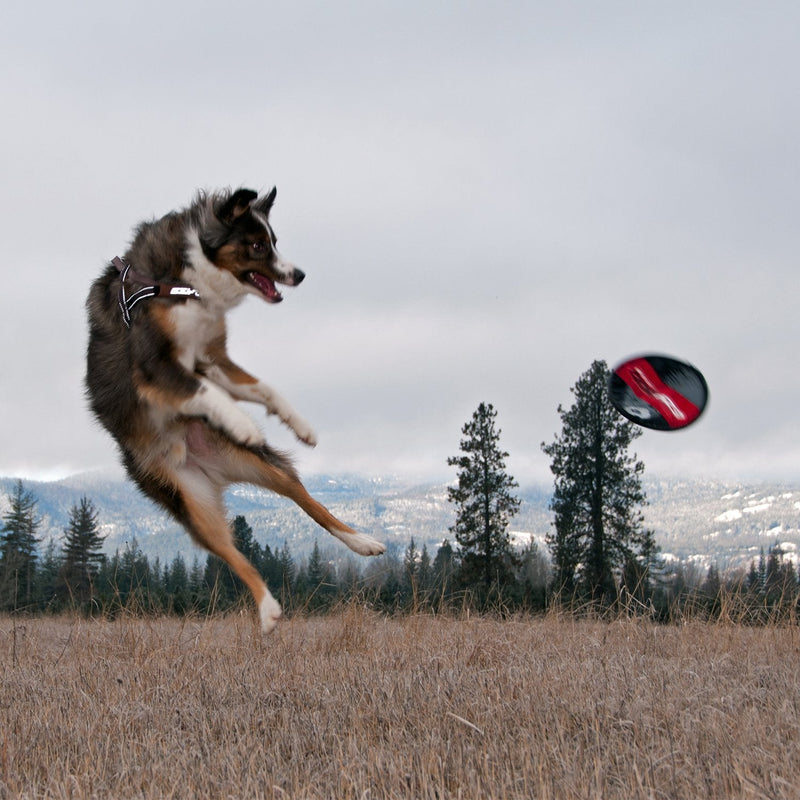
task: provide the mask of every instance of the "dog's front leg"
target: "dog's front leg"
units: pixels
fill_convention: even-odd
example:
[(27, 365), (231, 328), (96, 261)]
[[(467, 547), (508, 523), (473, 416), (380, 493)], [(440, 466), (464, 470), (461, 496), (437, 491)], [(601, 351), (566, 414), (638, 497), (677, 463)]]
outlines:
[(307, 421), (295, 411), (287, 401), (277, 391), (244, 370), (226, 356), (217, 358), (212, 364), (203, 367), (203, 372), (206, 377), (222, 388), (237, 400), (259, 403), (265, 407), (268, 414), (274, 414), (295, 433), (299, 440), (313, 447), (317, 444), (317, 436)]
[(198, 390), (179, 405), (178, 410), (181, 414), (192, 417), (204, 417), (214, 426), (224, 431), (236, 441), (251, 446), (264, 444), (264, 438), (253, 420), (231, 400), (230, 396), (218, 386), (206, 378), (201, 378)]

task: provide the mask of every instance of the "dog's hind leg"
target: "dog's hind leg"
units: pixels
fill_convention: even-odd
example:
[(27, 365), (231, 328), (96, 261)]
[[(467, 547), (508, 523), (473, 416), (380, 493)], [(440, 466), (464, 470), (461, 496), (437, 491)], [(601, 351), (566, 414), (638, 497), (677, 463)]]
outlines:
[(262, 478), (261, 485), (292, 500), (322, 527), (345, 544), (356, 553), (366, 556), (375, 556), (384, 553), (386, 549), (384, 544), (365, 534), (357, 532), (339, 520), (326, 508), (311, 496), (296, 476), (262, 461), (263, 466), (261, 470)]
[(220, 442), (217, 452), (224, 464), (224, 479), (230, 483), (245, 482), (261, 486), (292, 500), (316, 522), (358, 554), (366, 556), (376, 556), (385, 552), (385, 545), (368, 535), (357, 532), (339, 520), (327, 509), (310, 495), (298, 477), (288, 458), (265, 445), (248, 448), (236, 445), (228, 438)]
[(255, 601), (259, 614), (262, 631), (267, 634), (274, 628), (281, 614), (281, 607), (271, 594), (259, 573), (235, 547), (230, 527), (227, 521), (220, 489), (200, 470), (184, 469), (178, 477), (178, 492), (182, 521), (196, 542), (228, 564), (233, 571), (249, 589)]

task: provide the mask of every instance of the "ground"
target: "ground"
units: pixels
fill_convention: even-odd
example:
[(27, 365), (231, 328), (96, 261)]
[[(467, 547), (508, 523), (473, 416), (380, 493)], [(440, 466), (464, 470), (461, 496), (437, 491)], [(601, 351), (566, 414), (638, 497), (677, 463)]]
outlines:
[(800, 630), (792, 626), (751, 627), (702, 623), (663, 627), (642, 620), (590, 621), (556, 615), (510, 619), (416, 616), (388, 618), (352, 606), (330, 616), (282, 618), (273, 635), (262, 637), (251, 614), (192, 620), (121, 618), (110, 622), (72, 618), (0, 618), (0, 797), (471, 798), (784, 798), (797, 797), (797, 768), (800, 758)]

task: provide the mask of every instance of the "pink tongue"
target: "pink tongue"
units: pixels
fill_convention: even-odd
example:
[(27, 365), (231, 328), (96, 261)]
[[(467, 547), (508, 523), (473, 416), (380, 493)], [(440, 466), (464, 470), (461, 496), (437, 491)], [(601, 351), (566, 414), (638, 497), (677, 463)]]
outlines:
[(274, 301), (278, 301), (282, 299), (281, 295), (277, 290), (273, 281), (269, 278), (258, 273), (250, 272), (248, 275), (250, 282), (264, 295), (267, 300)]

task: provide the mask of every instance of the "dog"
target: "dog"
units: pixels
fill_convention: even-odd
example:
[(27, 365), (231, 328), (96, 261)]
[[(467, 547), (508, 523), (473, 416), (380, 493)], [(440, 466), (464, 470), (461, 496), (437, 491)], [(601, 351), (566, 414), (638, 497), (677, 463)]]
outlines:
[(348, 527), (308, 494), (287, 454), (269, 447), (255, 421), (237, 405), (237, 400), (259, 403), (283, 422), (307, 445), (316, 445), (316, 433), (279, 393), (234, 363), (226, 352), (226, 313), (251, 294), (273, 305), (283, 299), (276, 285), (298, 286), (305, 273), (281, 257), (269, 218), (276, 196), (276, 188), (261, 197), (253, 190), (242, 188), (211, 193), (200, 192), (189, 207), (139, 225), (124, 258), (114, 258), (92, 285), (86, 302), (89, 326), (85, 385), (92, 412), (117, 442), (126, 471), (142, 492), (168, 511), (202, 547), (225, 561), (252, 593), (264, 633), (274, 629), (282, 610), (255, 568), (235, 547), (223, 499), (225, 489), (232, 483), (252, 483), (291, 499), (322, 527), (364, 557), (384, 553), (385, 545)]

